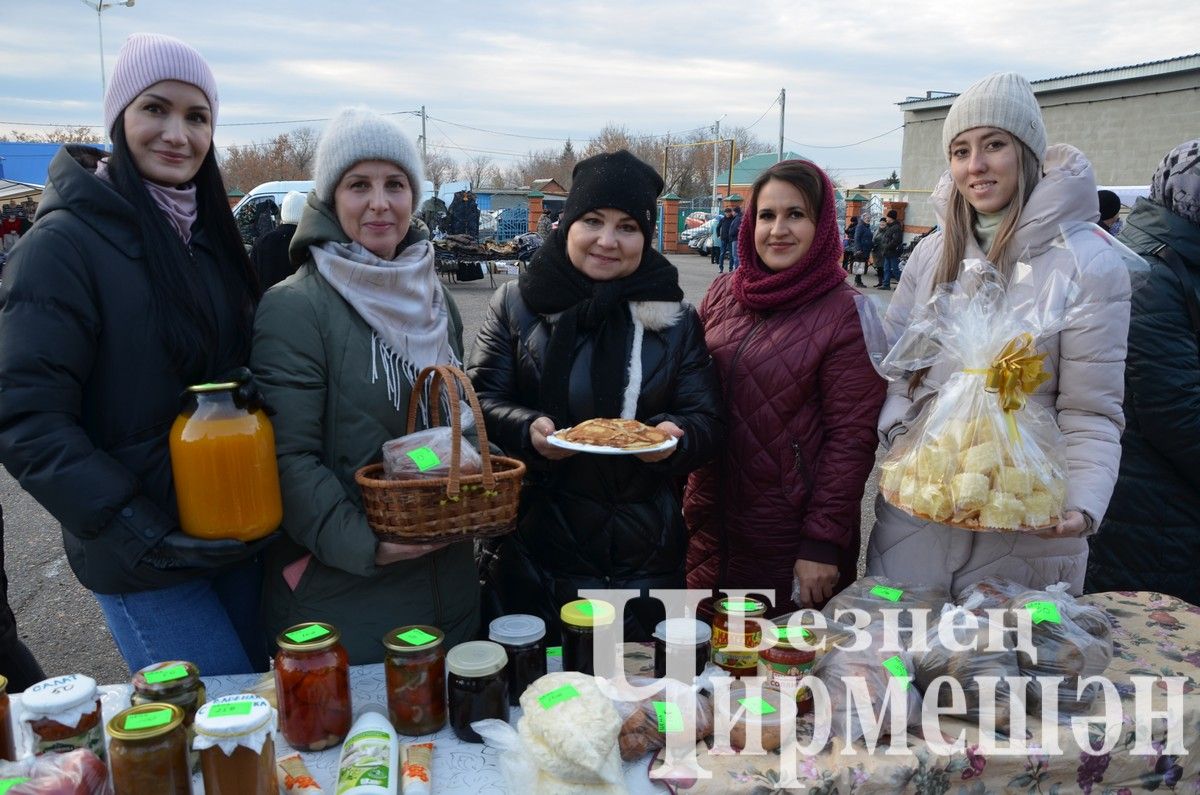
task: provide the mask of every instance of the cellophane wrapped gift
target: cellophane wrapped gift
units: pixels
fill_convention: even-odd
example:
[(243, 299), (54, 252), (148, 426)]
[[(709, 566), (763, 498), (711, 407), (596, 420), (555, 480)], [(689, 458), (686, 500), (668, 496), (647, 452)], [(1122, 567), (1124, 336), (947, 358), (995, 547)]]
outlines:
[[(931, 366), (950, 373), (907, 431), (898, 437), (882, 463), (880, 490), (889, 503), (914, 516), (961, 528), (980, 531), (1028, 531), (1053, 527), (1063, 515), (1067, 483), (1066, 444), (1052, 411), (1027, 397), (1051, 377), (1044, 353), (1038, 353), (1038, 343), (1063, 329), (1079, 289), (1070, 276), (1055, 272), (1035, 295), (1016, 290), (1025, 299), (1011, 299), (1005, 278), (988, 262), (965, 260), (958, 280), (938, 286), (928, 304), (917, 311), (880, 366), (892, 378), (906, 378)], [(1017, 262), (1014, 273), (1030, 270)]]

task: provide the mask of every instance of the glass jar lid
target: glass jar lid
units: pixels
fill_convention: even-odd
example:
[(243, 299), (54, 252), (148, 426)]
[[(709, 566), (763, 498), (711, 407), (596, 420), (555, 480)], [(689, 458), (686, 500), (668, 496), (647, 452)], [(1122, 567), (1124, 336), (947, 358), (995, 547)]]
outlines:
[(196, 713), (194, 728), (198, 734), (221, 738), (234, 738), (253, 733), (261, 729), (271, 720), (273, 711), (269, 703), (261, 697), (248, 694), (239, 694), (219, 698), (202, 705)]
[(181, 725), (184, 715), (183, 710), (176, 705), (163, 703), (150, 703), (129, 708), (119, 713), (108, 722), (106, 730), (110, 738), (128, 741), (139, 741), (152, 739), (166, 734)]
[(567, 603), (560, 609), (560, 620), (565, 624), (576, 627), (589, 628), (611, 624), (615, 619), (615, 609), (611, 603), (596, 599), (582, 599)]
[(45, 680), (28, 688), (22, 695), (22, 703), (26, 711), (48, 716), (67, 711), (72, 710), (95, 700), (97, 689), (96, 681), (90, 677), (82, 674), (70, 674)]
[(279, 634), (276, 639), (277, 646), (286, 651), (311, 652), (330, 648), (338, 643), (340, 639), (340, 634), (337, 629), (330, 624), (319, 622), (305, 622), (290, 627)]
[(447, 654), (446, 663), (448, 670), (455, 675), (474, 678), (490, 676), (502, 670), (507, 663), (507, 654), (503, 647), (491, 641), (471, 641), (457, 645)]
[(241, 385), (237, 382), (221, 382), (219, 383), (208, 383), (188, 386), (187, 391), (193, 394), (207, 393), (237, 389)]
[(675, 645), (697, 646), (710, 642), (712, 635), (711, 626), (701, 621), (690, 618), (672, 618), (659, 622), (653, 634), (656, 639)]
[(435, 648), (443, 643), (444, 635), (441, 630), (431, 626), (419, 625), (411, 625), (397, 628), (386, 634), (383, 639), (383, 644), (388, 651), (400, 653), (408, 653), (424, 651)]
[(521, 646), (534, 643), (544, 638), (546, 629), (544, 620), (539, 617), (525, 614), (515, 614), (496, 618), (489, 624), (489, 639), (495, 642), (508, 645)]
[(731, 685), (727, 703), (719, 698), (715, 700), (717, 711), (722, 713), (728, 725), (732, 725), (732, 717), (742, 710), (742, 716), (738, 719), (746, 723), (755, 723), (765, 726), (781, 726), (783, 719), (783, 709), (781, 691), (766, 687), (757, 688), (753, 693), (743, 682), (735, 682)]
[(192, 663), (184, 661), (168, 661), (151, 664), (139, 670), (132, 678), (132, 686), (135, 692), (149, 696), (164, 696), (176, 694), (196, 687), (200, 682), (200, 675), (197, 667)]
[(735, 614), (753, 617), (764, 615), (768, 606), (760, 600), (750, 597), (719, 599), (716, 604), (716, 612), (728, 615)]

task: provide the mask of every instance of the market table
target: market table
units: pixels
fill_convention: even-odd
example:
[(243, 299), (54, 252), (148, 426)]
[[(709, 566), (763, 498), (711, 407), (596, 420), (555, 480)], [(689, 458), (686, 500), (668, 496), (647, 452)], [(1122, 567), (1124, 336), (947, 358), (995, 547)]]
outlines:
[[(871, 755), (863, 745), (852, 755), (827, 753), (800, 760), (797, 778), (802, 787), (787, 790), (815, 795), (885, 793), (988, 795), (995, 793), (1030, 793), (1085, 792), (1123, 795), (1153, 790), (1200, 793), (1200, 627), (1200, 608), (1162, 594), (1121, 592), (1084, 596), (1080, 601), (1104, 608), (1114, 622), (1114, 658), (1104, 675), (1114, 681), (1121, 696), (1124, 718), (1119, 740), (1110, 755), (1097, 757), (1082, 753), (1067, 726), (1058, 730), (1062, 756), (983, 756), (969, 746), (964, 753), (948, 756), (935, 755), (922, 738), (909, 734), (906, 755), (885, 755), (886, 738)], [(1165, 754), (1159, 741), (1165, 731), (1162, 720), (1154, 725), (1155, 755), (1138, 757), (1131, 754), (1135, 736), (1132, 676), (1184, 677), (1183, 747), (1192, 753), (1176, 756)], [(676, 787), (676, 792), (692, 794), (749, 795), (779, 791), (780, 754), (776, 752), (766, 755), (712, 754), (708, 743), (698, 744), (699, 766), (713, 776)], [(807, 715), (800, 720), (799, 734), (803, 743), (812, 735), (812, 717)], [(943, 731), (953, 737), (967, 724), (943, 718)], [(1165, 702), (1160, 696), (1152, 705), (1163, 710)]]

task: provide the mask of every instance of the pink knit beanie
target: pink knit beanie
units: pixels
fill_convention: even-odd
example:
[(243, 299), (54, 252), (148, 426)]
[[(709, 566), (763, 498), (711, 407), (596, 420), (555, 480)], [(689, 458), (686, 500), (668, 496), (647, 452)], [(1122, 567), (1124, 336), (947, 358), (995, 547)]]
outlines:
[(212, 123), (215, 128), (218, 109), (218, 96), (215, 78), (209, 66), (200, 53), (189, 45), (175, 38), (158, 34), (138, 33), (130, 36), (120, 49), (107, 90), (104, 103), (105, 127), (110, 134), (117, 119), (125, 108), (141, 93), (156, 83), (167, 80), (173, 80), (194, 85), (206, 95), (211, 109)]

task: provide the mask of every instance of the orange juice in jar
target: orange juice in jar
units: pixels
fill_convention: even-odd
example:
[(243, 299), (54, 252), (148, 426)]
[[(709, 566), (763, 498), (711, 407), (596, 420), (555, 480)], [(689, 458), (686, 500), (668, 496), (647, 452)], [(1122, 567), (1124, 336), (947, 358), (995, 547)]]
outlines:
[(237, 406), (233, 398), (239, 383), (227, 382), (188, 387), (194, 401), (174, 422), (170, 436), (170, 451), (181, 529), (187, 534), (200, 538), (251, 541), (267, 535), (278, 527), (283, 517), (273, 429), (265, 412)]

